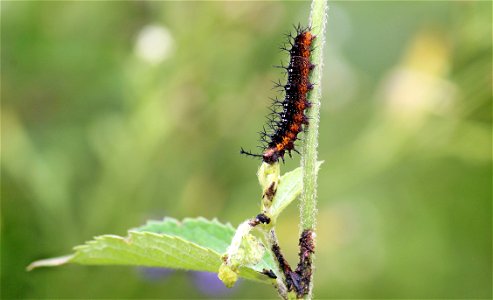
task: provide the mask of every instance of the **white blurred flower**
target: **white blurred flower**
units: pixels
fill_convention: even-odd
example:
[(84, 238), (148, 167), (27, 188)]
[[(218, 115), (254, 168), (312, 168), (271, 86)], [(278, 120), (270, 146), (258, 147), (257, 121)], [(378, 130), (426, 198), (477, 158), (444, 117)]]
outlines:
[(158, 25), (148, 25), (141, 29), (137, 37), (134, 51), (137, 57), (151, 64), (159, 64), (170, 56), (174, 49), (174, 40), (169, 30), (165, 27)]

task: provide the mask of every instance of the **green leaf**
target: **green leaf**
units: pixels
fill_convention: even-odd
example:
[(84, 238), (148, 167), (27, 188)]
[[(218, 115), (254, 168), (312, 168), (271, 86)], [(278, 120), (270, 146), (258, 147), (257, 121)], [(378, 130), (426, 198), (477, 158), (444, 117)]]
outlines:
[(234, 234), (235, 230), (230, 223), (224, 224), (219, 222), (217, 219), (209, 220), (200, 217), (195, 219), (189, 218), (184, 219), (182, 222), (172, 218), (166, 218), (162, 221), (149, 221), (143, 226), (133, 229), (134, 231), (145, 232), (151, 232), (161, 234), (165, 234), (180, 237), (188, 241), (213, 250), (219, 253), (223, 253), (229, 245)]
[[(275, 220), (286, 207), (290, 204), (300, 195), (302, 188), (302, 168), (300, 167), (285, 174), (281, 177), (277, 191), (275, 195), (271, 206), (269, 209), (270, 216)], [(323, 162), (324, 161), (319, 161), (317, 164), (317, 171)]]
[[(183, 223), (171, 218), (167, 218), (162, 221), (150, 221), (145, 225), (130, 231), (126, 238), (114, 235), (105, 235), (97, 237), (83, 245), (74, 248), (75, 254), (68, 256), (37, 261), (32, 263), (27, 270), (31, 270), (40, 267), (57, 266), (69, 263), (88, 265), (122, 265), (156, 267), (214, 272), (217, 272), (222, 262), (221, 253), (225, 252), (234, 234), (234, 229), (230, 224), (225, 225), (216, 220), (209, 221), (203, 218), (193, 219), (185, 219)], [(266, 283), (272, 283), (272, 279), (260, 273), (265, 268), (274, 269), (274, 261), (270, 255), (264, 255), (262, 261), (254, 266), (240, 267), (239, 277)]]

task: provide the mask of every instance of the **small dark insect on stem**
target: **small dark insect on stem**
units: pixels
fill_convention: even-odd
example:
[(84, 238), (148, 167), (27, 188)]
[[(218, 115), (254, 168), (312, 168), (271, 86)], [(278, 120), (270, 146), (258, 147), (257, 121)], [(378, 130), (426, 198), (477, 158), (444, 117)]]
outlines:
[(255, 218), (250, 220), (249, 223), (250, 226), (253, 227), (254, 227), (262, 223), (263, 224), (269, 224), (271, 221), (271, 219), (266, 215), (262, 213), (260, 214), (258, 214)]
[(262, 272), (262, 273), (270, 278), (275, 279), (277, 279), (277, 277), (273, 271), (274, 270), (269, 269), (265, 269), (265, 267)]

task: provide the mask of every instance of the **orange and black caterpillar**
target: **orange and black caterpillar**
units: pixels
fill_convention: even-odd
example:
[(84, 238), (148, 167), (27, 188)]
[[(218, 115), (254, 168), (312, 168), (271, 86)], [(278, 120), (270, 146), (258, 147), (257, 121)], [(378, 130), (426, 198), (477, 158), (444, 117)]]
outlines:
[(255, 154), (246, 151), (242, 148), (240, 153), (257, 157), (262, 157), (263, 161), (270, 164), (277, 162), (281, 159), (284, 161), (284, 155), (286, 150), (291, 158), (291, 150), (299, 153), (295, 148), (295, 143), (298, 134), (303, 130), (303, 126), (308, 124), (308, 120), (305, 114), (305, 110), (311, 106), (307, 99), (307, 93), (314, 87), (309, 81), (309, 74), (315, 66), (311, 63), (310, 58), (312, 47), (312, 42), (315, 38), (309, 28), (303, 28), (299, 26), (294, 28), (296, 29), (296, 36), (288, 35), (290, 48), (283, 47), (282, 49), (288, 51), (290, 54), (289, 66), (279, 66), (287, 71), (287, 83), (283, 85), (279, 83), (275, 85), (284, 89), (285, 95), (284, 100), (274, 99), (272, 113), (267, 117), (269, 122), (268, 125), (269, 130), (264, 129), (260, 132), (263, 150), (262, 154)]

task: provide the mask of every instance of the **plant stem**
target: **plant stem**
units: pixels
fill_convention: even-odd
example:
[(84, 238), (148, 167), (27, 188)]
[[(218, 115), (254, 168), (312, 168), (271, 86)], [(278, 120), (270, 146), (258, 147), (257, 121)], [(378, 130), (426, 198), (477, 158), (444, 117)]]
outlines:
[[(314, 244), (315, 235), (311, 233), (315, 230), (316, 223), (317, 177), (318, 172), (317, 161), (318, 134), (321, 98), (321, 84), (323, 65), (323, 53), (325, 41), (325, 34), (328, 6), (327, 0), (313, 0), (311, 8), (310, 21), (311, 31), (317, 37), (314, 41), (311, 57), (312, 64), (316, 66), (311, 75), (311, 82), (315, 83), (314, 88), (309, 95), (309, 99), (311, 106), (307, 113), (310, 123), (306, 129), (301, 162), (303, 173), (303, 187), (300, 205), (301, 223), (301, 227), (302, 237), (308, 233)], [(310, 284), (309, 291), (305, 298), (311, 298), (312, 290), (312, 273), (309, 269)], [(312, 252), (307, 252), (308, 258), (311, 261)]]
[(281, 297), (286, 300), (291, 299), (295, 299), (297, 294), (292, 291), (288, 291), (293, 283), (287, 284), (290, 279), (292, 271), (288, 263), (284, 258), (279, 247), (279, 243), (274, 227), (269, 230), (264, 232), (268, 246), (277, 263), (277, 274), (281, 275), (277, 280), (277, 286), (278, 292)]
[(318, 133), (321, 97), (321, 83), (323, 64), (323, 49), (325, 42), (325, 34), (326, 12), (328, 7), (326, 0), (313, 0), (310, 21), (312, 32), (316, 36), (311, 57), (312, 63), (316, 66), (312, 72), (311, 77), (311, 82), (315, 83), (314, 87), (309, 96), (309, 100), (311, 107), (307, 113), (310, 124), (306, 127), (301, 161), (303, 173), (303, 183), (302, 198), (300, 206), (301, 212), (301, 227), (302, 231), (306, 229), (315, 229), (316, 219), (317, 172), (318, 174), (317, 161)]

